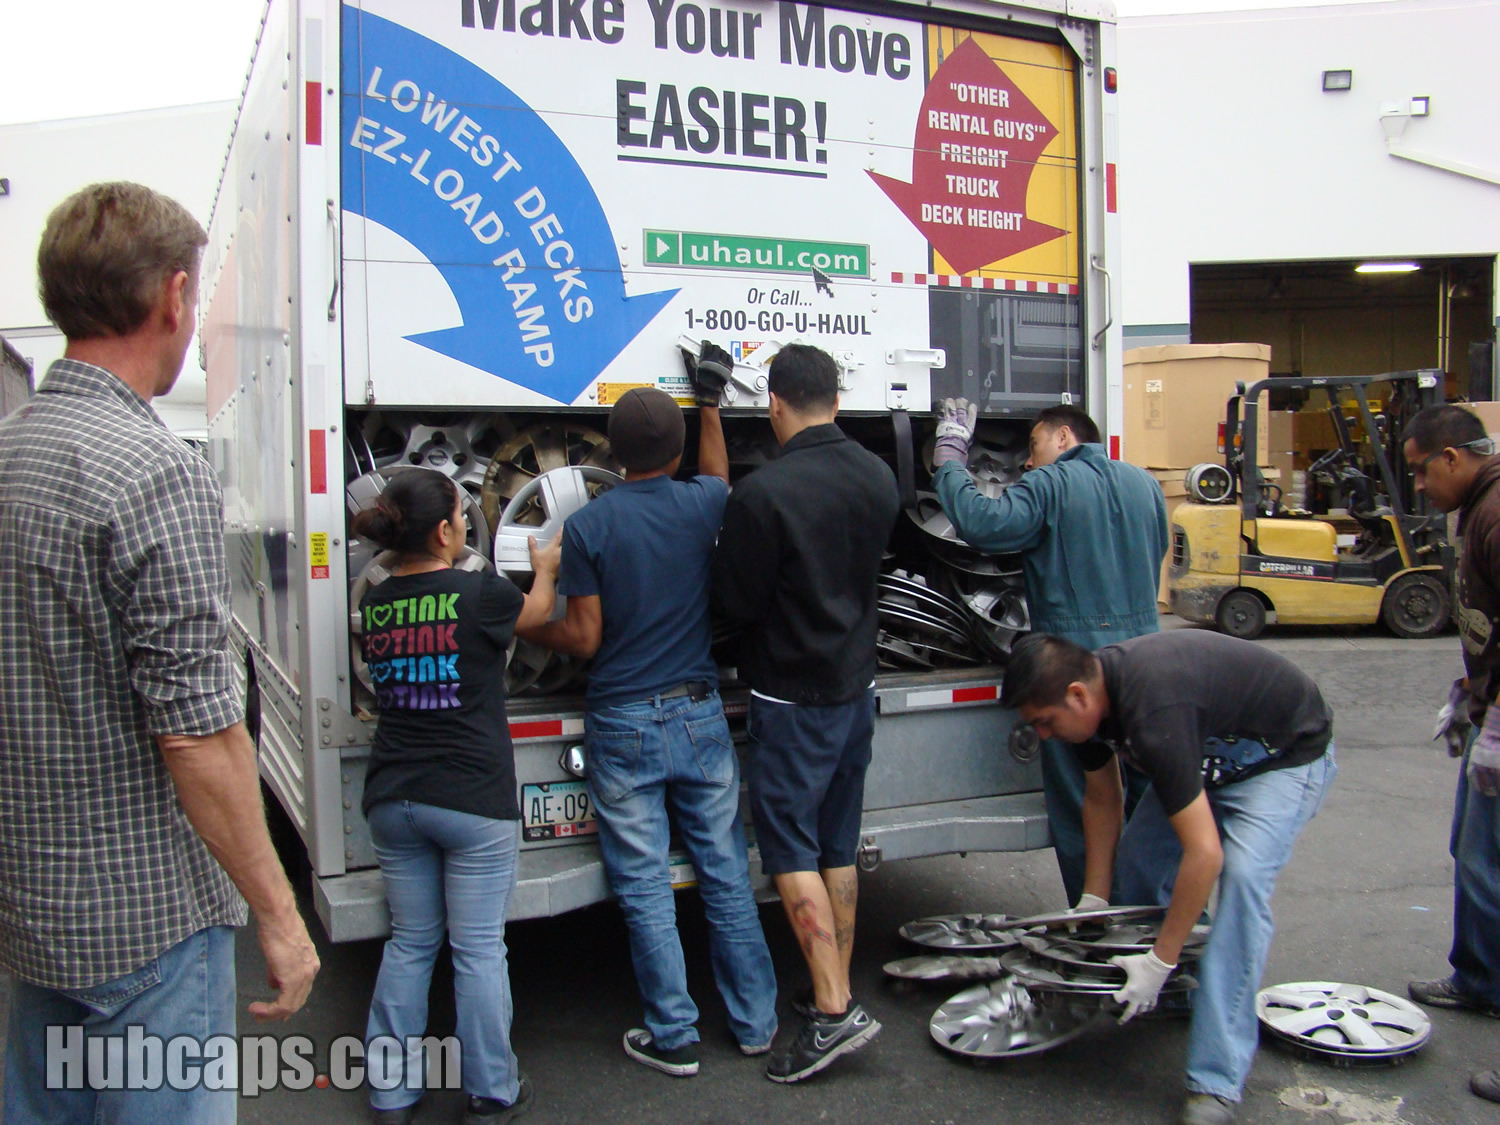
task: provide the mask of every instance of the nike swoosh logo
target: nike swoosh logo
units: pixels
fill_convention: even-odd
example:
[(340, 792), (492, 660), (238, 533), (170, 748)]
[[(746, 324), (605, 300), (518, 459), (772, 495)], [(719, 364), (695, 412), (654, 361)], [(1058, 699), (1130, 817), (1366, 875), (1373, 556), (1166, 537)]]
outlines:
[[(815, 1047), (822, 1051), (837, 1041), (841, 1033), (842, 1028), (826, 1034), (820, 1031), (816, 1032), (814, 1038)], [(861, 1019), (855, 1023), (853, 1027), (862, 1029), (866, 1024), (867, 1020)]]

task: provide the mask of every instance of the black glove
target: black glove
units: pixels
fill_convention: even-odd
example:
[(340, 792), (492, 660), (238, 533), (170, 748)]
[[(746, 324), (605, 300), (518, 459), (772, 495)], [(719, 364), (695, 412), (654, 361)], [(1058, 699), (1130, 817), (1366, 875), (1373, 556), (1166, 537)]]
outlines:
[(724, 388), (728, 383), (735, 362), (727, 351), (705, 340), (701, 344), (700, 353), (696, 358), (684, 349), (682, 353), (685, 367), (695, 392), (695, 402), (700, 407), (719, 407)]

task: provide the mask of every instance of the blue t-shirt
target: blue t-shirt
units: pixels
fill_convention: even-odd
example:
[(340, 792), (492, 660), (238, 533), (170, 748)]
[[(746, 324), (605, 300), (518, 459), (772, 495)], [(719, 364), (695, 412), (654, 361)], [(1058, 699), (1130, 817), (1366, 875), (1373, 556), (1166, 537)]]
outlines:
[(602, 614), (602, 640), (591, 667), (586, 699), (592, 707), (638, 701), (687, 681), (704, 681), (717, 686), (717, 672), (710, 654), (712, 635), (709, 607), (711, 557), (728, 495), (728, 486), (719, 478), (703, 475), (682, 483), (664, 476), (626, 482), (595, 498), (565, 524), (558, 592), (566, 596), (600, 596)]

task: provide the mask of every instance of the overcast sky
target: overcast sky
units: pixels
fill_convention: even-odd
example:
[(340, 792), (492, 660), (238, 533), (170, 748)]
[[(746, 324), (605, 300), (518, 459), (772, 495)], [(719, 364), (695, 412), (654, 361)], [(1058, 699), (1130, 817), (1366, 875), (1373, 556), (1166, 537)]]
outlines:
[[(0, 0), (0, 124), (94, 115), (217, 100), (237, 100), (266, 0)], [(1115, 0), (1121, 16), (1295, 6), (1298, 0)]]

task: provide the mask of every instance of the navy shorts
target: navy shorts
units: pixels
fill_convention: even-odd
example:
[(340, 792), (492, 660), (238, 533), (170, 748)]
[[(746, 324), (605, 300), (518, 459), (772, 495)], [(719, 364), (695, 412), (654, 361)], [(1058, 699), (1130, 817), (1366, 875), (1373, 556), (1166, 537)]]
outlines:
[(859, 842), (865, 775), (870, 762), (874, 712), (873, 688), (848, 703), (826, 706), (777, 703), (752, 695), (749, 711), (749, 752), (745, 761), (751, 808), (763, 870), (770, 875), (854, 866)]

